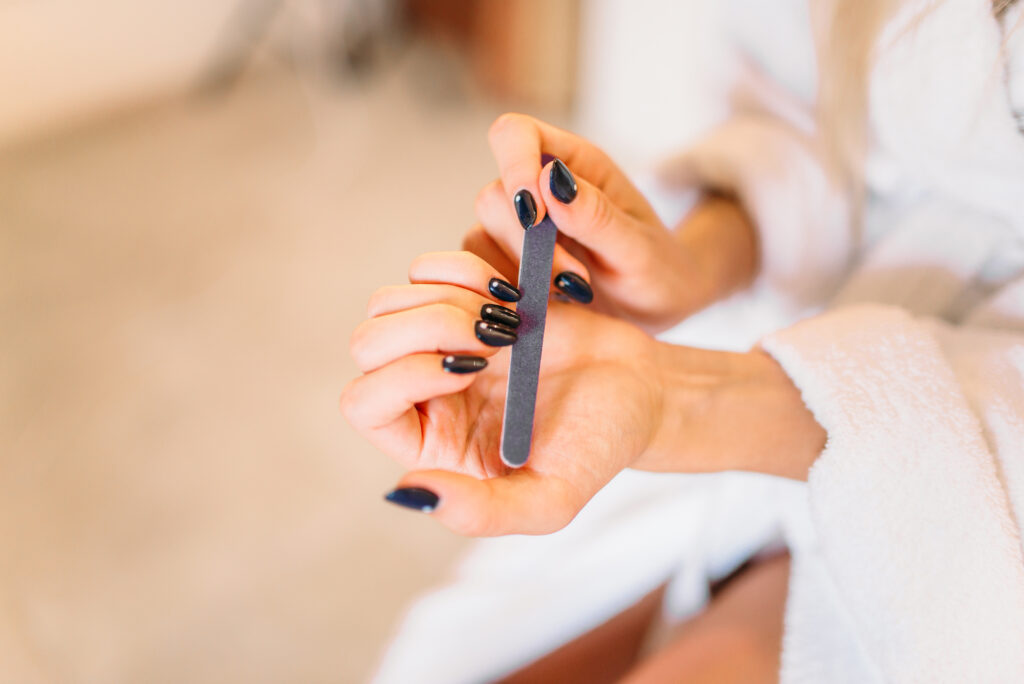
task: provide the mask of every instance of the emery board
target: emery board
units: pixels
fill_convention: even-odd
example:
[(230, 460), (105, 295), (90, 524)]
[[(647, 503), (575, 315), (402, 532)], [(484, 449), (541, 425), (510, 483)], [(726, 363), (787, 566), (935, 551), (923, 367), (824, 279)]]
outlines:
[(500, 447), (502, 462), (511, 467), (519, 467), (525, 464), (529, 456), (532, 436), (539, 374), (557, 228), (548, 215), (541, 222), (525, 230), (518, 282), (521, 297), (516, 308), (521, 320), (517, 330), (518, 339), (512, 346)]

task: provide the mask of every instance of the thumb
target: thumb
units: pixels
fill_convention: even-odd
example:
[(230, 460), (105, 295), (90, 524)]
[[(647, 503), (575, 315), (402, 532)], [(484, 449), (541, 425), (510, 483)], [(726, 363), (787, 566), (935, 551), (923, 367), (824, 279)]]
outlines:
[(546, 534), (559, 530), (572, 520), (585, 502), (585, 498), (565, 480), (530, 470), (517, 470), (502, 476), (486, 479), (440, 470), (426, 470), (407, 473), (395, 489), (385, 497), (392, 502), (428, 512), (441, 523), (457, 533), (469, 536), (495, 536), (509, 534)]
[(585, 179), (575, 177), (564, 163), (555, 159), (543, 167), (539, 181), (540, 191), (551, 217), (561, 232), (570, 237), (595, 254), (607, 256), (610, 263), (618, 263), (639, 256), (642, 243), (639, 239), (642, 234), (641, 227), (636, 218), (614, 203), (605, 192)]

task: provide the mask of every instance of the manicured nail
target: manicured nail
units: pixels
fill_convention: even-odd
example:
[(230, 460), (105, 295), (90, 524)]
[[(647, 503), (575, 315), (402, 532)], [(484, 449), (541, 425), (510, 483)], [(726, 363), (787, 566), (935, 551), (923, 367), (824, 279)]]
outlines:
[(518, 327), (521, 321), (520, 317), (515, 311), (500, 305), (488, 304), (484, 304), (481, 309), (480, 314), (483, 320), (503, 325), (512, 328)]
[(510, 345), (516, 342), (518, 338), (517, 335), (513, 329), (505, 326), (480, 320), (475, 323), (475, 333), (477, 338), (484, 343), (490, 346), (500, 347)]
[(565, 294), (576, 301), (586, 304), (590, 303), (593, 299), (593, 291), (590, 285), (581, 277), (578, 274), (568, 271), (559, 274), (554, 281), (555, 286)]
[(508, 302), (516, 302), (520, 300), (521, 296), (521, 292), (509, 283), (498, 278), (492, 278), (489, 282), (488, 289), (491, 294), (498, 299)]
[(525, 230), (533, 226), (537, 217), (536, 203), (532, 195), (528, 190), (522, 189), (517, 192), (514, 197), (514, 206), (519, 221)]
[(481, 357), (469, 355), (447, 355), (442, 360), (442, 366), (443, 370), (450, 373), (461, 374), (475, 373), (484, 369), (487, 365), (487, 360)]
[(433, 492), (425, 488), (413, 487), (403, 487), (394, 490), (385, 495), (385, 500), (400, 506), (424, 512), (429, 513), (435, 510), (439, 502), (439, 497)]
[(549, 181), (550, 190), (556, 199), (564, 204), (569, 204), (575, 199), (578, 189), (575, 179), (564, 163), (560, 160), (556, 159), (553, 164), (550, 174)]

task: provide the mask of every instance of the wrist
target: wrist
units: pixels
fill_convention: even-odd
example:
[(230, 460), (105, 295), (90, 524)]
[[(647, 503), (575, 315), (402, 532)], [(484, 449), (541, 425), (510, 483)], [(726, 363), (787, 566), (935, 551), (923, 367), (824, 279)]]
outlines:
[(742, 369), (743, 355), (677, 345), (660, 341), (656, 343), (655, 355), (660, 396), (660, 410), (649, 446), (636, 466), (641, 469), (672, 472), (712, 472), (739, 468), (725, 454), (703, 443), (705, 435), (692, 429), (702, 424), (709, 415), (719, 411), (715, 407), (726, 388), (744, 374)]
[(676, 240), (690, 268), (694, 270), (702, 284), (701, 291), (704, 307), (750, 285), (755, 276), (758, 266), (758, 248), (756, 231), (753, 221), (736, 198), (721, 193), (708, 193), (676, 228)]
[(799, 391), (782, 368), (770, 355), (758, 349), (745, 353), (719, 352), (658, 343), (657, 360), (660, 380), (661, 410), (651, 441), (635, 467), (649, 470), (679, 472), (708, 472), (728, 470), (744, 470), (806, 480), (808, 470), (823, 448), (827, 435), (804, 404)]

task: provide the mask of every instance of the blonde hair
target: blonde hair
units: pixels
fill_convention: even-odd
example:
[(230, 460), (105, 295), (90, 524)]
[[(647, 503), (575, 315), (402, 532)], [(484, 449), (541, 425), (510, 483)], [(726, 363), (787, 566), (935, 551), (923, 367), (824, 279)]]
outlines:
[(830, 173), (846, 187), (853, 202), (851, 206), (853, 225), (860, 226), (865, 184), (863, 170), (869, 142), (869, 81), (875, 58), (876, 46), (883, 28), (893, 17), (903, 3), (899, 0), (820, 0), (811, 3), (818, 60), (818, 81), (817, 112), (819, 139)]

